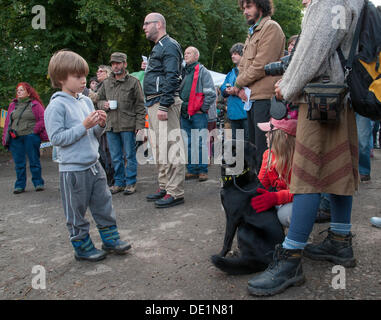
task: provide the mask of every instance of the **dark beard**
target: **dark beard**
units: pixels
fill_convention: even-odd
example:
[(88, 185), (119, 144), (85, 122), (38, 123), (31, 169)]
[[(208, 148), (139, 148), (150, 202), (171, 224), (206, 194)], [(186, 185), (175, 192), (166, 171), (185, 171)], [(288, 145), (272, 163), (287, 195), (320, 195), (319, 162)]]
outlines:
[(247, 20), (247, 24), (250, 25), (250, 26), (255, 24), (258, 20), (260, 16), (260, 14), (258, 11), (255, 15), (255, 17), (253, 19)]

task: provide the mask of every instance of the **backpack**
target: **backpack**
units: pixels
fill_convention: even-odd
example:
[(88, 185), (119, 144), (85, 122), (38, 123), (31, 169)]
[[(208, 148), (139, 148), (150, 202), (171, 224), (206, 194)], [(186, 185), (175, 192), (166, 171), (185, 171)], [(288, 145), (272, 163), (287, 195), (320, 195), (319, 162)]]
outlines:
[[(337, 50), (345, 73), (347, 86), (348, 84), (352, 104), (354, 111), (363, 116), (375, 120), (381, 120), (381, 10), (377, 9), (370, 1), (366, 0), (357, 24), (355, 33), (352, 45), (348, 59), (346, 61), (340, 46)], [(359, 49), (356, 56), (357, 44)]]

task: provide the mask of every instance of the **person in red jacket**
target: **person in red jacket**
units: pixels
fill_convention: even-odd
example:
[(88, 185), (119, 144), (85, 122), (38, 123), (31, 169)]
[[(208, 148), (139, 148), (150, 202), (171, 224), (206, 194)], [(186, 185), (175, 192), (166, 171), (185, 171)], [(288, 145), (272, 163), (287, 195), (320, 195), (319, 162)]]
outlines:
[(40, 147), (41, 141), (47, 141), (48, 137), (45, 129), (44, 118), (44, 106), (38, 94), (32, 86), (25, 82), (20, 82), (16, 88), (16, 97), (9, 106), (3, 132), (2, 144), (11, 151), (15, 166), (17, 180), (16, 180), (13, 193), (18, 194), (24, 192), (27, 180), (26, 169), (26, 156), (29, 160), (29, 165), (32, 176), (32, 182), (36, 191), (40, 191), (44, 190), (44, 182), (41, 171), (40, 154)]
[(291, 168), (295, 145), (295, 141), (297, 120), (293, 119), (287, 119), (279, 120), (272, 119), (268, 123), (259, 123), (258, 126), (261, 130), (266, 132), (268, 148), (263, 155), (262, 165), (258, 177), (264, 187), (256, 190), (262, 195), (252, 198), (251, 203), (252, 207), (259, 213), (267, 210), (275, 206), (277, 209), (277, 214), (282, 226), (289, 227), (291, 219), (293, 195), (289, 191), (289, 187), (291, 175)]

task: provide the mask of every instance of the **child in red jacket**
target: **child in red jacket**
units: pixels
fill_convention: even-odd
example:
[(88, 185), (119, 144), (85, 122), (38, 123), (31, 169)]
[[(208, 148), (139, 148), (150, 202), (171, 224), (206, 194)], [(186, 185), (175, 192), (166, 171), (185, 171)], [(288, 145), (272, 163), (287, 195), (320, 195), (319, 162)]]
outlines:
[[(295, 141), (297, 120), (293, 119), (288, 119), (278, 120), (272, 119), (267, 123), (259, 123), (258, 126), (261, 130), (266, 132), (267, 142), (269, 148), (264, 152), (261, 169), (258, 177), (265, 189), (260, 188), (256, 191), (262, 194), (251, 199), (251, 204), (258, 214), (275, 206), (277, 210), (278, 217), (282, 225), (286, 227), (290, 225), (292, 210), (293, 195), (289, 191), (289, 186), (290, 182), (292, 161), (295, 147)], [(269, 192), (270, 188), (275, 189), (275, 192)]]

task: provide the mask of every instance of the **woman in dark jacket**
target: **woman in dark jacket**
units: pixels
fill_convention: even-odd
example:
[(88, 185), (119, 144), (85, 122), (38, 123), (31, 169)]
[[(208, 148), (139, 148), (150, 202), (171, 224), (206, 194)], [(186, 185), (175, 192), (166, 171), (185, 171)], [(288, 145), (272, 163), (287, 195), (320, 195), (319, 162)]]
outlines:
[(40, 153), (40, 145), (41, 141), (47, 141), (48, 139), (44, 123), (44, 109), (42, 101), (36, 91), (27, 82), (20, 82), (16, 88), (16, 97), (9, 106), (4, 128), (3, 135), (2, 144), (10, 150), (14, 161), (17, 179), (14, 188), (14, 194), (18, 194), (25, 191), (26, 183), (26, 156), (28, 156), (32, 177), (32, 181), (36, 191), (40, 191), (44, 190), (44, 181), (41, 174)]

